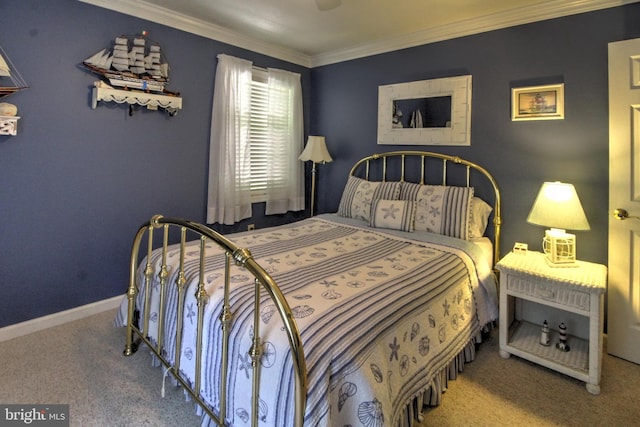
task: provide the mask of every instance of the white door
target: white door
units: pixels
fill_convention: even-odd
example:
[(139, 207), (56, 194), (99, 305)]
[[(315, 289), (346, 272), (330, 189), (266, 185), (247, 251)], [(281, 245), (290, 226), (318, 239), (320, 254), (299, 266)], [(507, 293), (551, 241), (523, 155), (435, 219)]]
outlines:
[(610, 354), (640, 364), (640, 217), (640, 185), (640, 39), (609, 43), (609, 206), (608, 309), (608, 336), (607, 347)]

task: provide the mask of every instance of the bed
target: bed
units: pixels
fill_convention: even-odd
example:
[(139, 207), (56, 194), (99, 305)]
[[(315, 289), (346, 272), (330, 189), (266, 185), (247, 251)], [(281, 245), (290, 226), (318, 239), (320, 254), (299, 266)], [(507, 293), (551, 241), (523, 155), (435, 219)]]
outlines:
[(191, 221), (157, 215), (141, 226), (135, 237), (131, 257), (129, 290), (115, 322), (127, 328), (124, 355), (132, 355), (142, 343), (196, 404), (203, 425), (328, 426), (410, 426), (422, 419), (424, 405), (437, 405), (448, 383), (474, 356), (483, 332), (492, 326), (498, 315), (497, 285), (493, 268), (500, 254), (500, 194), (493, 176), (480, 166), (458, 157), (419, 151), (395, 151), (364, 157), (350, 171), (337, 212), (267, 229), (224, 236), (203, 225)]

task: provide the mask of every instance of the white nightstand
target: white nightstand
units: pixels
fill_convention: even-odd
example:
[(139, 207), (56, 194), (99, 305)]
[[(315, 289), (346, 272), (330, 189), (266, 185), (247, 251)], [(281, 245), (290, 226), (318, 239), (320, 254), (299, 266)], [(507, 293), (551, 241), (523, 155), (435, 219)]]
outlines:
[[(551, 267), (540, 252), (529, 251), (523, 254), (510, 252), (496, 266), (500, 273), (500, 308), (499, 331), (500, 355), (506, 359), (512, 354), (586, 382), (586, 389), (593, 394), (600, 394), (601, 362), (602, 358), (603, 298), (606, 288), (607, 270), (604, 265), (578, 261), (576, 267)], [(571, 351), (565, 352), (555, 347), (560, 335), (552, 324), (550, 346), (540, 345), (541, 329), (542, 325), (523, 320), (518, 311), (518, 300), (531, 301), (541, 305), (543, 309), (550, 307), (567, 312), (578, 314), (578, 318), (588, 322), (588, 339), (579, 338), (568, 334), (568, 344)]]

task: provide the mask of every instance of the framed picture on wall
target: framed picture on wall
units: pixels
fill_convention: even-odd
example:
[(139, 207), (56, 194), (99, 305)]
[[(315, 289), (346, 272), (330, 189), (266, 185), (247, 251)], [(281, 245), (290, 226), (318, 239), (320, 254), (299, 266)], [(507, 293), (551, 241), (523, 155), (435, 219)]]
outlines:
[(560, 84), (517, 88), (512, 88), (512, 121), (535, 120), (543, 120), (564, 119), (564, 83)]

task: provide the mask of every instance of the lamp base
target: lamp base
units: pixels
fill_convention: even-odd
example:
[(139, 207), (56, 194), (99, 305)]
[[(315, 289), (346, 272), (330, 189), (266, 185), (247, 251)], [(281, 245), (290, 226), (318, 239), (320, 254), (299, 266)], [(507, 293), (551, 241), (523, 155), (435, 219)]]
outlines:
[(548, 266), (552, 267), (553, 268), (574, 268), (579, 267), (578, 263), (574, 261), (570, 262), (561, 262), (563, 263), (554, 262), (550, 259), (548, 255), (545, 254), (545, 260)]
[(545, 254), (545, 258), (550, 266), (555, 267), (573, 267), (577, 266), (576, 261), (576, 242), (575, 235), (567, 233), (563, 230), (559, 229), (550, 229), (545, 231), (545, 236), (543, 240), (543, 250)]

